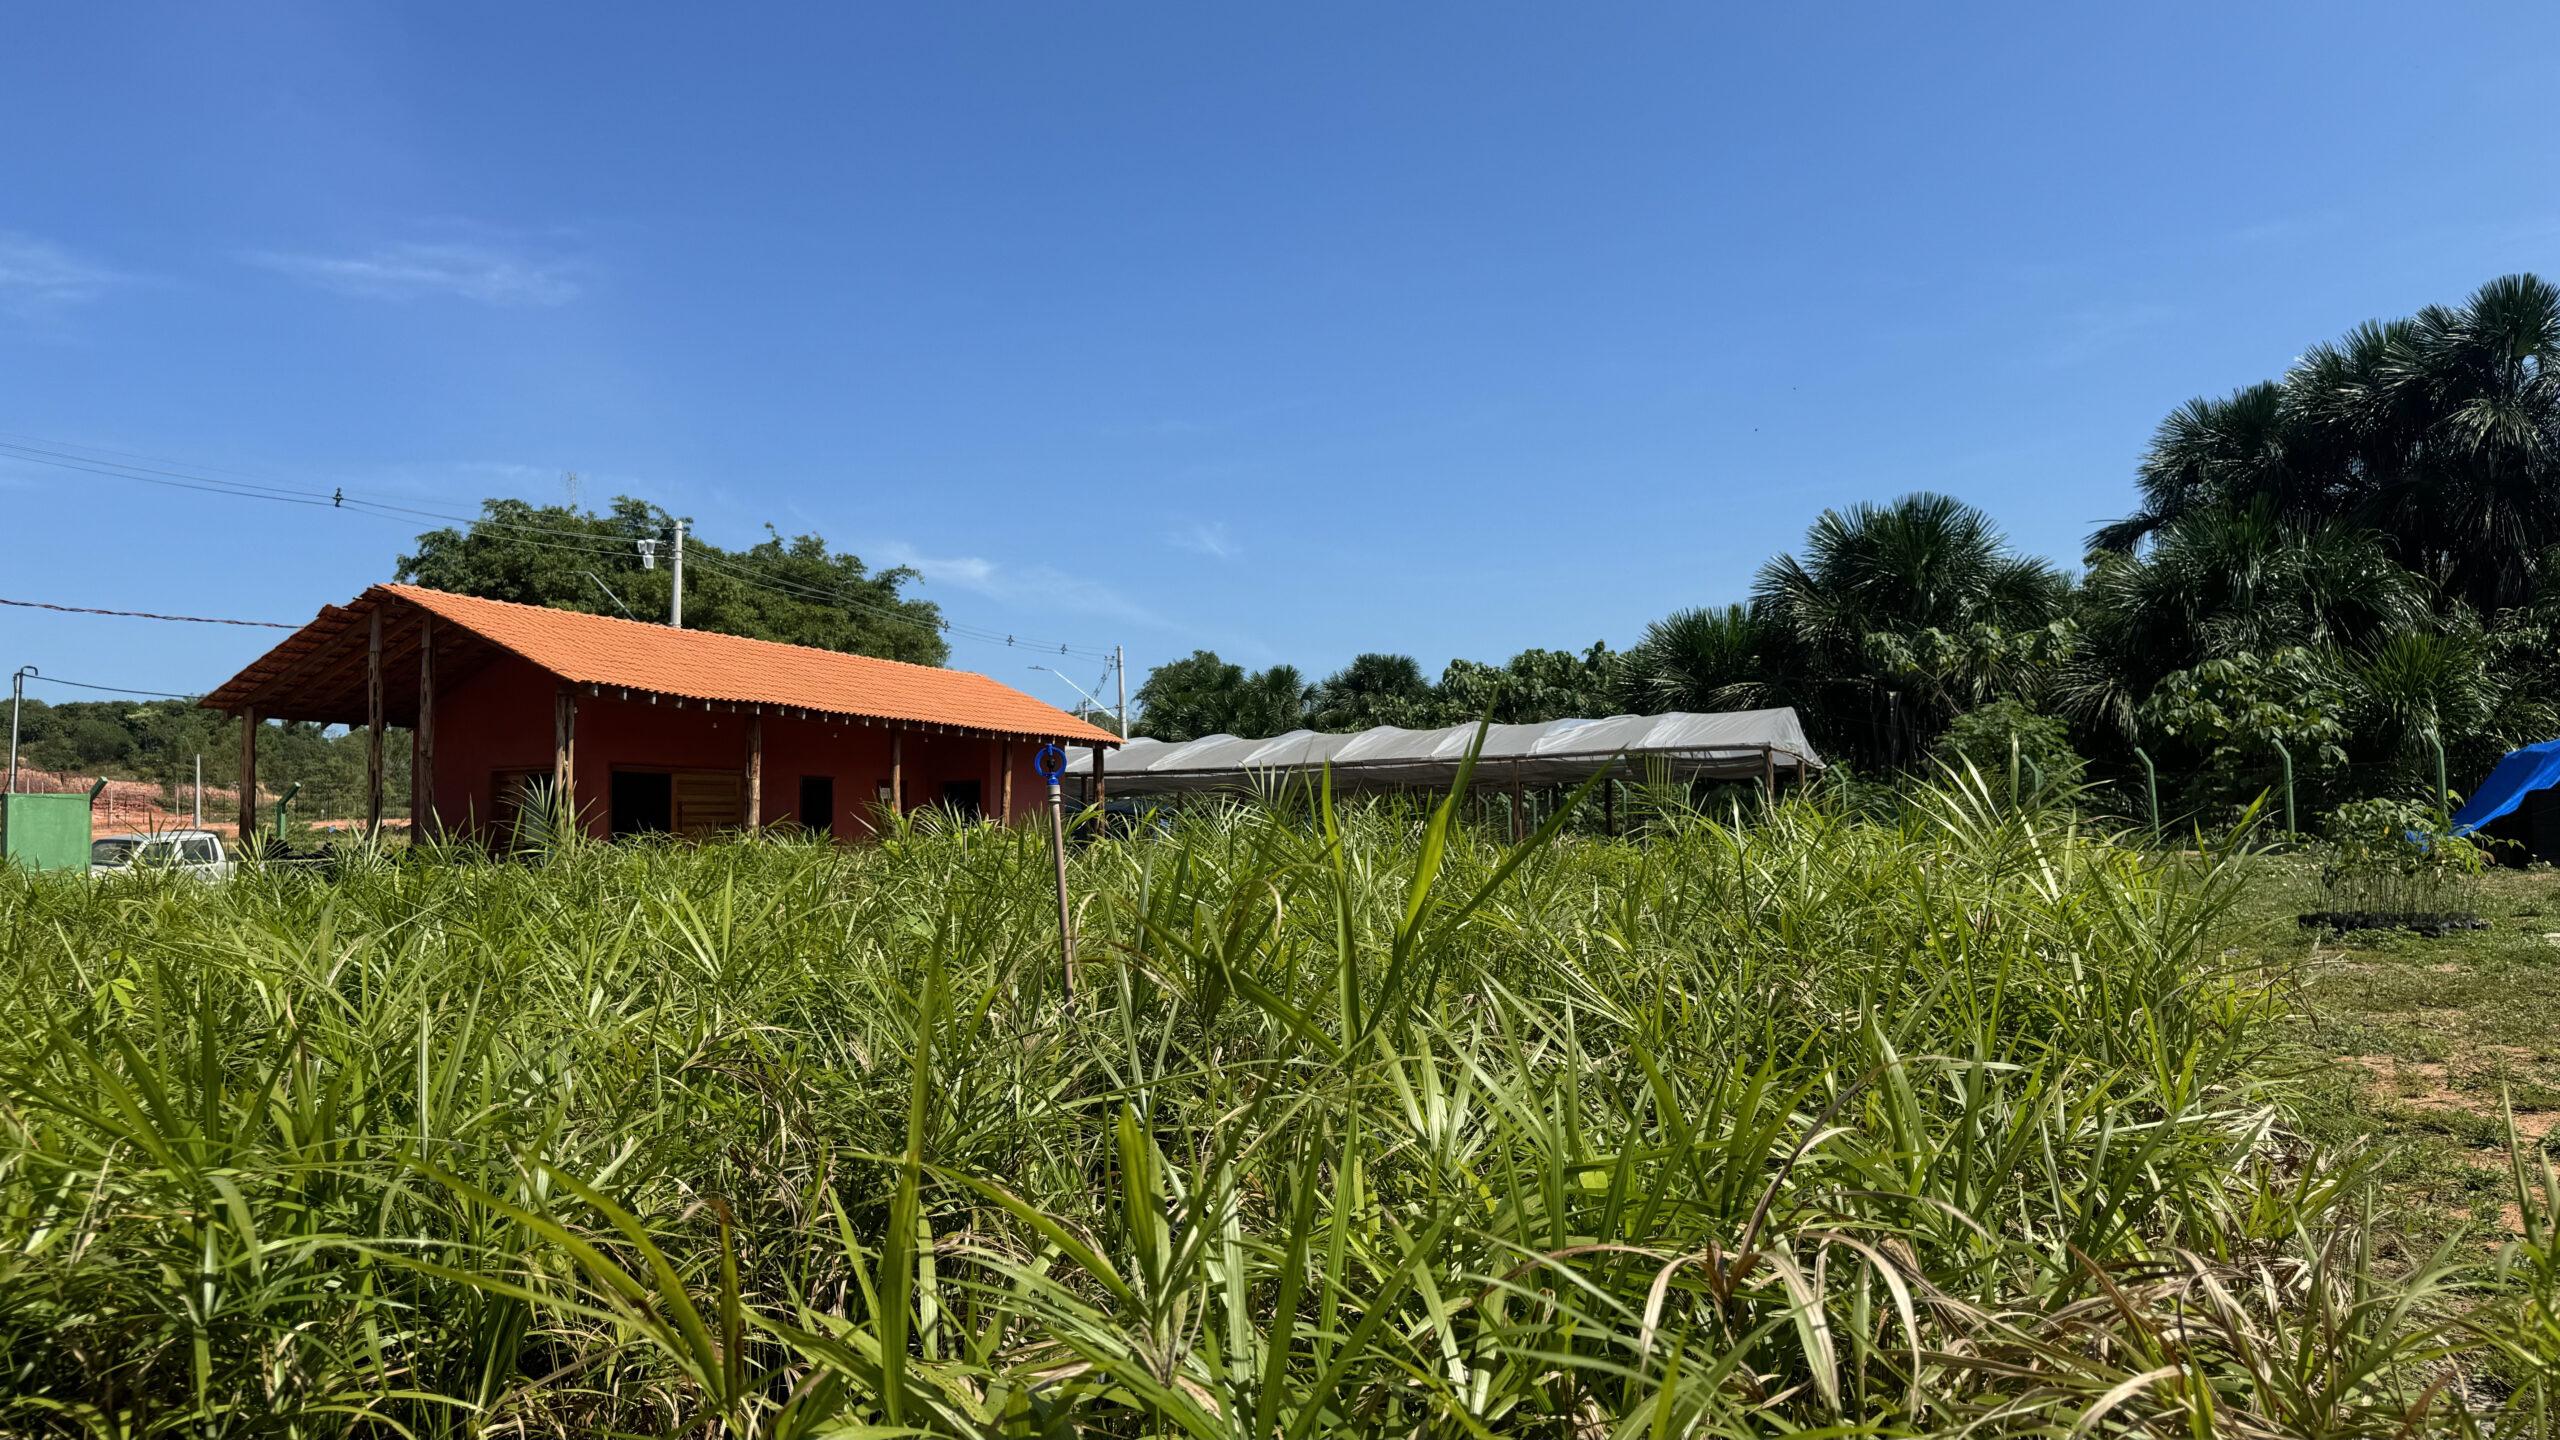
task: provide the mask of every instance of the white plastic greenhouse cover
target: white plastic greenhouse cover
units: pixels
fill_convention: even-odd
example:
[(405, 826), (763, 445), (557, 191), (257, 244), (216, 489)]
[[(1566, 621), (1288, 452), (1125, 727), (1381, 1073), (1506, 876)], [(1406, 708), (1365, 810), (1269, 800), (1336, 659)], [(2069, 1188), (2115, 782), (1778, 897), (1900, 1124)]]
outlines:
[[(1489, 726), (1479, 760), (1479, 779), (1499, 783), (1577, 781), (1611, 768), (1639, 777), (1658, 765), (1677, 778), (1758, 779), (1776, 772), (1798, 780), (1823, 769), (1792, 707), (1727, 713), (1674, 713)], [(1134, 738), (1107, 759), (1104, 772), (1106, 794), (1149, 794), (1247, 788), (1266, 780), (1330, 769), (1336, 784), (1388, 787), (1437, 786), (1453, 780), (1479, 726), (1464, 724), (1426, 731), (1384, 726), (1342, 735), (1303, 730), (1261, 740), (1219, 734), (1181, 742)], [(1090, 787), (1092, 751), (1074, 749), (1065, 773), (1082, 788)]]

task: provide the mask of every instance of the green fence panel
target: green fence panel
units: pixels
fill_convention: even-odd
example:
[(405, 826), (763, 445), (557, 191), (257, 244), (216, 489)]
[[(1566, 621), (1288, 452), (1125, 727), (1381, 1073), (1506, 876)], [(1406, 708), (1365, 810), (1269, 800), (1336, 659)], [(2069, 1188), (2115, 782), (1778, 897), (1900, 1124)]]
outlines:
[(85, 794), (22, 794), (0, 796), (0, 853), (9, 861), (34, 870), (87, 870), (91, 838), (90, 799)]

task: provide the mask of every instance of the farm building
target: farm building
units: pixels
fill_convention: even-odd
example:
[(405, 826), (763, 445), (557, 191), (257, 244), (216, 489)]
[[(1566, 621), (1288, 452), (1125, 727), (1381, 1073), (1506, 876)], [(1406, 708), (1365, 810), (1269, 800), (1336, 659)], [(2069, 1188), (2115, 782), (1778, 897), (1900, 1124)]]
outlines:
[[(503, 838), (527, 796), (555, 785), (572, 795), (584, 828), (597, 837), (656, 832), (694, 835), (787, 822), (845, 837), (867, 834), (881, 805), (904, 812), (935, 805), (1009, 821), (1041, 798), (1034, 757), (1046, 743), (1102, 750), (1118, 738), (984, 675), (395, 585), (382, 585), (320, 615), (205, 698), (204, 706), (244, 717), (343, 724), (373, 733), (369, 819), (380, 822), (383, 729), (405, 725), (412, 735), (412, 823), (417, 832)], [(243, 806), (254, 810), (257, 723), (242, 725)], [(242, 834), (254, 832), (255, 813), (242, 814)]]

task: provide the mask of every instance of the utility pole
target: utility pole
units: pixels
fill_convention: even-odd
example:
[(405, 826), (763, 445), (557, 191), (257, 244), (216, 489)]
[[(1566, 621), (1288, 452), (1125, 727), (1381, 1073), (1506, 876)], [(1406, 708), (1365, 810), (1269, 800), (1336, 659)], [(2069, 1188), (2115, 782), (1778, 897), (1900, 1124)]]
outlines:
[(685, 522), (680, 518), (674, 521), (673, 540), (671, 551), (672, 582), (670, 624), (672, 628), (683, 629), (684, 550)]
[(1125, 651), (1123, 646), (1115, 645), (1114, 668), (1117, 685), (1118, 730), (1124, 740), (1128, 738), (1129, 732), (1127, 712), (1127, 691), (1125, 671)]
[(36, 667), (29, 665), (20, 667), (12, 676), (11, 725), (6, 787), (5, 793), (16, 794), (20, 729), (20, 714), (23, 698), (23, 682), (26, 677), (40, 674)]
[(202, 756), (199, 752), (194, 758), (194, 786), (191, 828), (199, 829), (203, 828), (203, 789)]

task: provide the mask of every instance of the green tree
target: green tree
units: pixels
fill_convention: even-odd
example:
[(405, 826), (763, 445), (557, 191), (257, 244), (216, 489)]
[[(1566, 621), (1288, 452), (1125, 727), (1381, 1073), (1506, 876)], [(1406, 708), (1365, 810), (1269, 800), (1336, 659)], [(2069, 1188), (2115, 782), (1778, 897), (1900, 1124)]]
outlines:
[(1295, 667), (1281, 665), (1253, 674), (1207, 650), (1198, 650), (1188, 657), (1153, 668), (1133, 697), (1139, 711), (1131, 726), (1137, 735), (1166, 740), (1188, 740), (1218, 733), (1254, 737), (1280, 734), (1304, 726), (1310, 690)]
[(1953, 768), (1971, 767), (1986, 778), (1999, 777), (2005, 784), (2013, 757), (2029, 771), (2018, 778), (2019, 785), (2031, 787), (2039, 780), (2050, 786), (2067, 786), (2078, 783), (2086, 763), (2072, 746), (2067, 725), (2061, 718), (2045, 714), (2014, 698), (2002, 698), (1966, 712), (1952, 721), (1933, 749), (1934, 757)]
[(2529, 601), (2560, 531), (2560, 289), (2531, 274), (2491, 280), (2459, 306), (2432, 306), (2405, 320), (2362, 325), (2337, 341), (2312, 347), (2282, 380), (2254, 384), (2224, 399), (2194, 399), (2164, 420), (2138, 470), (2142, 501), (2135, 514), (2101, 529), (2091, 540), (2096, 549), (2126, 555), (2185, 520), (2208, 512), (2259, 510), (2298, 532), (2334, 524), (2373, 531), (2397, 563), (2431, 580), (2444, 596), (2488, 613)]
[(1703, 712), (1759, 708), (1772, 702), (1770, 633), (1747, 606), (1737, 605), (1682, 609), (1650, 624), (1641, 639), (1621, 657), (1616, 684), (1624, 706), (1639, 714), (1675, 711)]
[(1330, 732), (1345, 732), (1383, 725), (1414, 727), (1433, 725), (1438, 717), (1433, 690), (1415, 659), (1401, 654), (1365, 653), (1315, 686), (1311, 719), (1314, 728)]
[[(666, 552), (675, 517), (642, 501), (620, 496), (606, 514), (499, 498), (484, 502), (481, 516), (466, 530), (448, 528), (424, 533), (396, 571), (403, 581), (475, 596), (653, 621), (668, 615), (674, 569)], [(687, 536), (684, 621), (688, 627), (932, 665), (944, 664), (949, 653), (938, 606), (901, 593), (917, 572), (903, 567), (871, 572), (855, 555), (832, 551), (818, 534), (784, 537), (768, 526), (764, 541), (734, 552)], [(643, 567), (641, 541), (656, 545), (655, 568)]]
[(1772, 690), (1803, 709), (1818, 741), (1867, 765), (1892, 768), (1912, 763), (1954, 715), (1988, 698), (2036, 682), (2032, 673), (2056, 660), (2066, 636), (2054, 628), (2069, 586), (2052, 565), (2014, 552), (1986, 513), (1948, 497), (1924, 492), (1889, 503), (1825, 512), (1809, 530), (1802, 557), (1782, 555), (1764, 566), (1755, 585), (1754, 616), (1768, 637)]
[(1460, 659), (1446, 665), (1433, 693), (1434, 724), (1462, 724), (1490, 717), (1497, 723), (1536, 723), (1565, 718), (1605, 716), (1616, 711), (1619, 658), (1602, 642), (1580, 652), (1535, 648), (1519, 652), (1502, 666)]
[(1236, 735), (1256, 737), (1275, 736), (1306, 727), (1309, 721), (1310, 687), (1299, 669), (1283, 663), (1246, 676), (1237, 691), (1223, 730)]
[(2164, 676), (2218, 657), (2296, 647), (2324, 649), (2364, 645), (2376, 637), (2427, 622), (2431, 591), (2423, 579), (2398, 565), (2374, 533), (2333, 520), (2304, 527), (2280, 517), (2273, 502), (2263, 498), (2246, 506), (2184, 512), (2160, 528), (2144, 553), (2097, 553), (2070, 604), (2078, 636), (2057, 680), (2056, 705), (2095, 739), (2120, 748), (2139, 743), (2139, 708)]
[(2178, 747), (2186, 764), (2173, 767), (2185, 802), (2193, 809), (2234, 806), (2273, 789), (2282, 767), (2278, 742), (2292, 755), (2301, 804), (2317, 808), (2346, 774), (2350, 697), (2339, 656), (2303, 647), (2287, 647), (2264, 655), (2246, 652), (2216, 659), (2167, 675), (2144, 705), (2143, 723)]

